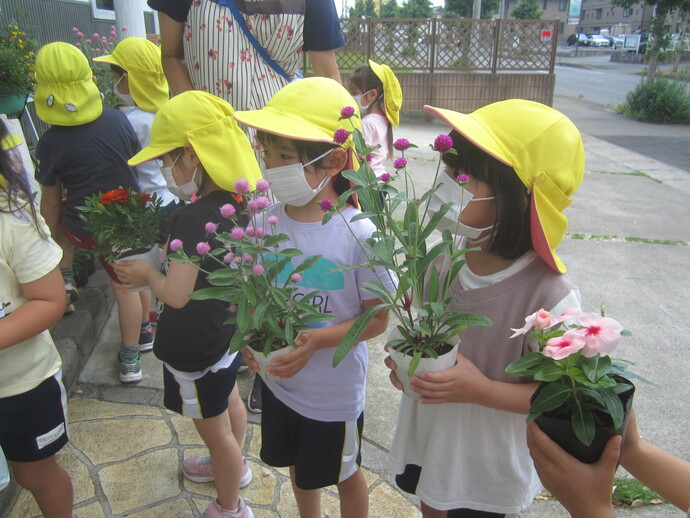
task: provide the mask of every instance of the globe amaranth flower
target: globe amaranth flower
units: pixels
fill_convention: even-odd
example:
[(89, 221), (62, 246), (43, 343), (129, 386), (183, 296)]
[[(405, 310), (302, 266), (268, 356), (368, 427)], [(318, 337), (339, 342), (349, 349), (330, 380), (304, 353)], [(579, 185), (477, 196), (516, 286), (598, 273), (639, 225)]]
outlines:
[(235, 193), (239, 194), (243, 194), (249, 192), (250, 188), (249, 184), (246, 179), (242, 178), (239, 178), (235, 183)]
[(196, 246), (196, 250), (200, 255), (204, 255), (208, 253), (211, 249), (211, 246), (206, 242), (198, 242)]
[(407, 165), (407, 159), (403, 157), (396, 158), (393, 165), (395, 169), (402, 169), (406, 167)]
[(260, 209), (267, 209), (270, 205), (270, 201), (268, 197), (264, 196), (260, 196), (255, 200), (256, 206)]
[(234, 256), (233, 252), (229, 252), (224, 255), (223, 260), (224, 263), (229, 263), (233, 261)]
[(221, 216), (225, 218), (229, 218), (233, 216), (236, 212), (236, 211), (235, 207), (231, 204), (224, 204), (220, 209)]
[(256, 186), (257, 190), (261, 192), (265, 192), (269, 190), (269, 182), (266, 180), (262, 178), (263, 179), (259, 179), (256, 183)]
[(369, 162), (374, 158), (374, 154), (372, 153), (368, 153), (365, 158), (366, 161)]
[(230, 305), (228, 309), (230, 313), (236, 313), (237, 311), (237, 306), (235, 305)]
[(404, 138), (400, 138), (395, 141), (393, 145), (394, 149), (398, 151), (403, 151), (407, 150), (410, 146), (410, 141)]
[(350, 135), (350, 134), (346, 129), (342, 128), (341, 128), (337, 130), (336, 130), (333, 137), (334, 142), (338, 144), (344, 144), (348, 139)]
[(464, 174), (461, 174), (457, 175), (456, 179), (461, 185), (465, 185), (469, 180), (470, 179), (468, 175), (463, 173)]
[(445, 153), (453, 147), (453, 140), (449, 135), (445, 134), (440, 134), (442, 135), (438, 135), (434, 141), (434, 149), (441, 153)]
[(237, 256), (233, 258), (233, 263), (237, 265), (241, 264), (243, 260), (241, 256)]
[(254, 215), (258, 213), (259, 209), (259, 207), (256, 200), (249, 200), (247, 204), (250, 213)]
[(347, 106), (343, 108), (342, 108), (340, 112), (340, 114), (343, 119), (347, 119), (351, 118), (354, 114), (355, 113), (355, 109), (351, 106)]
[(243, 262), (248, 263), (252, 263), (254, 260), (253, 256), (249, 254), (244, 254), (244, 256), (242, 258)]
[(258, 239), (262, 239), (266, 236), (266, 232), (263, 227), (257, 227), (255, 230), (255, 237)]
[(269, 216), (267, 220), (270, 225), (275, 225), (278, 223), (279, 219), (277, 216), (273, 215), (271, 216)]
[(236, 241), (238, 241), (244, 238), (245, 234), (245, 230), (239, 227), (235, 227), (231, 232), (231, 238)]
[(254, 237), (255, 235), (255, 228), (252, 226), (247, 226), (245, 230), (246, 235), (249, 237)]
[(174, 239), (169, 243), (169, 248), (174, 252), (182, 248), (183, 244), (182, 240), (178, 239)]
[(301, 282), (302, 278), (302, 276), (298, 273), (294, 273), (291, 275), (291, 279), (294, 283), (298, 283)]
[(379, 178), (381, 181), (385, 183), (390, 181), (391, 177), (392, 176), (388, 173), (383, 173)]
[(330, 199), (325, 199), (320, 202), (320, 207), (323, 212), (327, 212), (332, 208), (333, 204)]
[(208, 222), (205, 224), (205, 228), (206, 232), (211, 234), (216, 232), (217, 228), (217, 224), (216, 224), (212, 222)]
[(253, 267), (253, 273), (258, 276), (263, 275), (265, 271), (265, 267), (260, 264), (258, 264)]

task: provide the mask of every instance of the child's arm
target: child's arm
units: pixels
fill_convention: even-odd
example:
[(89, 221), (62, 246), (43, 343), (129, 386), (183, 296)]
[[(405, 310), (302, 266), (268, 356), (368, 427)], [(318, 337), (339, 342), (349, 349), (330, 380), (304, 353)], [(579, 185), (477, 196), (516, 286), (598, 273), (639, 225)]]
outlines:
[[(473, 403), (500, 410), (525, 414), (529, 413), (530, 399), (539, 383), (516, 384), (492, 380), (484, 375), (475, 365), (458, 352), (457, 363), (453, 368), (438, 372), (425, 372), (420, 376), (416, 376), (411, 379), (410, 387), (421, 395), (419, 402), (429, 404), (454, 403)], [(402, 388), (393, 369), (390, 375), (392, 383), (398, 388)], [(387, 356), (385, 363), (389, 368), (394, 369), (395, 365), (391, 358)]]
[(144, 261), (122, 261), (113, 265), (118, 278), (129, 288), (148, 284), (157, 298), (173, 308), (179, 309), (185, 306), (189, 300), (189, 296), (193, 292), (199, 270), (198, 263), (181, 263), (172, 259), (166, 276), (157, 270), (150, 264)]
[(48, 274), (32, 282), (20, 284), (21, 289), (26, 302), (8, 315), (0, 319), (0, 351), (26, 340), (49, 328), (59, 321), (64, 312), (65, 304), (65, 291), (61, 273), (57, 267)]
[(335, 50), (329, 50), (325, 51), (310, 51), (308, 52), (312, 67), (314, 76), (323, 77), (327, 77), (335, 80), (341, 83), (341, 78), (335, 54)]
[[(301, 332), (296, 341), (298, 347), (286, 354), (275, 358), (274, 362), (282, 365), (267, 367), (268, 373), (285, 379), (293, 376), (303, 368), (309, 360), (314, 351), (318, 349), (333, 348), (338, 346), (357, 319), (356, 317), (332, 326), (306, 330)], [(360, 341), (375, 337), (383, 333), (387, 329), (388, 317), (386, 310), (381, 309), (363, 331), (359, 338)], [(382, 303), (381, 299), (370, 299), (362, 301), (363, 311)]]
[(161, 54), (162, 64), (167, 80), (174, 96), (186, 91), (194, 89), (184, 58), (183, 40), (184, 34), (184, 24), (173, 19), (164, 13), (160, 11), (158, 14), (161, 38)]
[(41, 185), (41, 192), (40, 211), (49, 229), (54, 240), (59, 241), (58, 237), (60, 232), (60, 218), (62, 198), (62, 186), (58, 177), (54, 186)]

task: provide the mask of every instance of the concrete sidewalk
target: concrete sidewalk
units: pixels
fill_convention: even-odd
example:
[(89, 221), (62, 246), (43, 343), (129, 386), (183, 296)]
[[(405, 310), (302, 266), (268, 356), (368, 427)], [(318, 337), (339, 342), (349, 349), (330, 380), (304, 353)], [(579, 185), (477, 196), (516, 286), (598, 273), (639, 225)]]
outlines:
[[(634, 335), (622, 341), (616, 356), (636, 362), (635, 371), (660, 385), (656, 387), (638, 384), (635, 398), (640, 434), (674, 454), (690, 461), (690, 445), (685, 434), (690, 388), (686, 377), (690, 363), (687, 342), (688, 321), (685, 313), (690, 285), (690, 228), (690, 174), (585, 134), (588, 167), (584, 182), (567, 213), (570, 220), (569, 234), (559, 249), (571, 277), (582, 292), (584, 308), (595, 312), (605, 301), (608, 315), (620, 321)], [(137, 518), (190, 517), (203, 510), (214, 493), (213, 484), (194, 484), (183, 479), (178, 469), (183, 458), (203, 452), (203, 446), (190, 421), (162, 409), (161, 364), (150, 354), (144, 354), (144, 380), (136, 386), (120, 386), (114, 361), (119, 341), (115, 312), (111, 313), (94, 351), (73, 388), (70, 401), (71, 443), (59, 457), (74, 479), (76, 511), (81, 518), (132, 516)], [(365, 472), (370, 490), (370, 518), (419, 518), (416, 502), (397, 490), (386, 470), (385, 457), (395, 429), (399, 392), (389, 383), (383, 362), (383, 336), (371, 341), (363, 454)], [(298, 516), (286, 471), (263, 466), (258, 455), (260, 440), (259, 416), (251, 414), (245, 449), (255, 480), (243, 491), (257, 518)], [(422, 188), (433, 180), (436, 154), (426, 145), (448, 128), (436, 123), (406, 124), (397, 129), (395, 137), (405, 137), (421, 147), (409, 152), (410, 170)], [(682, 517), (686, 515), (668, 504), (617, 511), (621, 517)], [(557, 518), (569, 516), (557, 502), (540, 500), (519, 516), (526, 518)], [(23, 492), (7, 517), (25, 518), (39, 515), (32, 498)], [(326, 489), (323, 508), (333, 518), (339, 517), (337, 494)], [(251, 382), (248, 374), (239, 374), (241, 394), (247, 394)]]

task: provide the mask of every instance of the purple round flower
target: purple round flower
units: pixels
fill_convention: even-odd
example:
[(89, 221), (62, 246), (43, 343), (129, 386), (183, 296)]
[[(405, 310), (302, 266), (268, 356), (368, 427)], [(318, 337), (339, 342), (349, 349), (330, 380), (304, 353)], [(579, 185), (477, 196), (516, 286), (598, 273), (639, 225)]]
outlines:
[(252, 263), (254, 260), (254, 258), (249, 254), (244, 254), (243, 259), (242, 257), (243, 262), (248, 263)]
[(256, 187), (258, 191), (265, 192), (269, 190), (269, 182), (266, 180), (262, 178), (263, 179), (259, 179), (256, 183)]
[(200, 255), (204, 255), (208, 253), (211, 249), (211, 246), (206, 242), (198, 242), (196, 246), (196, 250)]
[(302, 276), (298, 273), (294, 273), (291, 275), (291, 279), (294, 283), (298, 283), (301, 282), (302, 278)]
[(233, 260), (234, 256), (235, 255), (231, 252), (229, 252), (224, 255), (223, 260), (224, 263), (229, 263)]
[(347, 119), (351, 118), (354, 114), (355, 113), (355, 109), (351, 106), (347, 106), (343, 108), (342, 108), (340, 112), (340, 114), (343, 119)]
[(261, 209), (267, 209), (270, 205), (270, 201), (268, 197), (264, 196), (259, 196), (255, 201), (258, 208)]
[(79, 32), (79, 29), (76, 27), (72, 27), (72, 32), (75, 33)]
[(258, 213), (259, 209), (259, 205), (257, 204), (256, 200), (249, 200), (248, 204), (247, 205), (250, 212), (250, 213), (254, 215)]
[(116, 31), (116, 27), (113, 25), (111, 25), (110, 30), (112, 31)]
[(235, 258), (234, 256), (233, 263), (237, 265), (238, 265), (242, 263), (242, 257), (240, 256), (236, 256)]
[(178, 250), (183, 247), (183, 242), (179, 239), (173, 239), (170, 243), (169, 245), (170, 249), (174, 252)]
[(263, 227), (257, 227), (255, 230), (255, 235), (257, 239), (262, 239), (266, 236), (266, 232)]
[(254, 237), (255, 235), (255, 228), (252, 226), (248, 226), (246, 229), (246, 235), (249, 237)]
[(277, 224), (279, 220), (277, 216), (273, 215), (268, 218), (268, 223), (272, 225), (276, 225)]
[(325, 199), (320, 202), (320, 207), (323, 212), (327, 212), (331, 209), (333, 205), (330, 199)]
[(391, 177), (392, 176), (388, 173), (384, 173), (380, 176), (380, 180), (383, 182), (387, 182), (390, 181)]
[(394, 149), (401, 152), (407, 150), (410, 146), (410, 141), (404, 138), (400, 138), (395, 141), (393, 145)]
[(81, 48), (82, 46), (83, 45), (79, 42), (75, 43), (75, 45), (77, 48)]
[(393, 165), (395, 169), (402, 169), (406, 167), (407, 165), (407, 159), (403, 157), (396, 158)]
[(206, 232), (212, 234), (216, 232), (217, 228), (217, 224), (216, 224), (212, 222), (208, 222), (205, 224), (205, 228)]
[(86, 39), (85, 42), (90, 45), (92, 42), (92, 40), (90, 39)]
[(469, 181), (469, 177), (468, 175), (463, 173), (464, 174), (459, 174), (456, 178), (459, 183), (464, 185), (465, 184)]
[(122, 26), (121, 29), (122, 32), (126, 32), (128, 30), (126, 26)]
[(80, 39), (84, 38), (84, 34), (80, 31), (79, 30), (76, 34), (76, 37)]
[(93, 36), (94, 39), (99, 39), (100, 37), (101, 36), (97, 33), (94, 33)]
[(117, 35), (115, 31), (111, 31), (110, 36), (111, 39), (115, 39), (117, 36)]
[(348, 139), (350, 135), (350, 134), (346, 129), (342, 128), (336, 130), (333, 136), (333, 139), (335, 143), (340, 144), (344, 144)]
[(452, 139), (449, 135), (445, 134), (440, 134), (442, 135), (438, 135), (434, 141), (434, 149), (441, 153), (445, 153), (453, 147), (453, 143)]
[(231, 204), (224, 204), (220, 209), (221, 216), (225, 218), (229, 218), (233, 216), (236, 212), (236, 211), (235, 207)]
[(365, 158), (367, 162), (371, 162), (374, 156), (373, 153), (368, 153)]
[(265, 271), (265, 268), (260, 264), (258, 264), (253, 267), (253, 273), (258, 276), (263, 275)]
[(243, 194), (249, 192), (250, 188), (249, 184), (246, 179), (242, 178), (239, 178), (235, 183), (235, 192), (238, 194)]
[(236, 241), (243, 239), (245, 235), (245, 231), (241, 228), (239, 227), (235, 227), (231, 232), (231, 238)]

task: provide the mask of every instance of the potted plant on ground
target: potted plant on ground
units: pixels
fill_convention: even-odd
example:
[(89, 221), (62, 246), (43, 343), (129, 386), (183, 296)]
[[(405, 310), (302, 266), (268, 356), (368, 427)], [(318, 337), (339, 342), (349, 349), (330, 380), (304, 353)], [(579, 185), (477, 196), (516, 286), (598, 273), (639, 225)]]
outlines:
[(16, 23), (11, 23), (4, 27), (0, 35), (0, 112), (9, 115), (20, 113), (24, 108), (27, 97), (34, 88), (35, 52), (38, 46), (36, 40), (29, 36), (25, 29)]
[[(353, 127), (355, 147), (360, 157), (360, 168), (342, 173), (352, 182), (352, 188), (340, 196), (339, 205), (343, 205), (349, 196), (356, 194), (363, 212), (355, 218), (369, 218), (376, 226), (376, 230), (370, 239), (360, 243), (368, 258), (368, 262), (351, 268), (382, 266), (397, 277), (397, 289), (390, 293), (380, 281), (365, 283), (365, 288), (384, 302), (364, 312), (352, 327), (335, 353), (334, 366), (338, 364), (350, 350), (368, 323), (383, 308), (396, 317), (397, 324), (386, 345), (397, 366), (396, 373), (407, 395), (418, 397), (417, 393), (409, 389), (409, 378), (416, 373), (443, 370), (454, 366), (459, 342), (456, 337), (470, 325), (489, 326), (492, 321), (481, 315), (456, 313), (449, 308), (454, 298), (449, 289), (452, 281), (465, 262), (464, 255), (466, 251), (457, 247), (458, 238), (445, 229), (436, 242), (428, 244), (444, 215), (454, 204), (450, 202), (443, 204), (432, 216), (429, 207), (430, 197), (444, 185), (437, 182), (440, 169), (440, 154), (432, 189), (425, 192), (418, 192), (407, 170), (406, 150), (415, 146), (405, 139), (398, 139), (393, 147), (403, 155), (394, 161), (395, 174), (384, 173), (378, 181), (366, 158), (373, 149), (367, 147), (359, 130)], [(452, 141), (448, 135), (442, 134), (437, 137), (432, 147), (441, 154), (452, 151)], [(337, 208), (323, 203), (324, 222), (338, 215)], [(340, 128), (333, 137), (337, 144), (349, 138), (349, 131)], [(448, 261), (448, 274), (441, 275), (436, 263), (441, 260)], [(341, 118), (357, 117), (351, 107), (345, 107), (341, 112)], [(455, 179), (463, 186), (465, 178)]]
[(80, 217), (85, 223), (85, 228), (90, 232), (95, 243), (92, 249), (108, 263), (123, 259), (133, 260), (139, 259), (148, 261), (156, 267), (160, 267), (160, 249), (157, 244), (161, 235), (160, 228), (164, 218), (164, 209), (161, 205), (161, 200), (154, 195), (134, 192), (130, 189), (117, 188), (103, 193), (97, 193), (85, 199), (85, 205), (77, 208), (81, 211)]
[(616, 320), (593, 313), (579, 313), (576, 309), (568, 310), (558, 317), (542, 309), (527, 317), (525, 327), (514, 330), (512, 337), (526, 335), (534, 337), (540, 350), (528, 354), (506, 367), (506, 373), (521, 376), (529, 376), (541, 383), (531, 400), (531, 407), (526, 421), (535, 420), (542, 430), (568, 452), (583, 462), (592, 463), (598, 460), (608, 439), (613, 435), (625, 432), (635, 388), (629, 379), (637, 378), (650, 383), (627, 369), (628, 362), (612, 360), (609, 355), (618, 344), (622, 335), (630, 335)]
[[(190, 298), (200, 300), (215, 299), (227, 302), (230, 312), (226, 324), (234, 324), (237, 328), (229, 345), (230, 352), (235, 352), (246, 346), (254, 351), (254, 358), (260, 366), (260, 375), (266, 380), (275, 380), (265, 370), (274, 357), (285, 354), (288, 348), (295, 347), (295, 340), (299, 332), (321, 322), (333, 319), (332, 315), (320, 313), (314, 299), (320, 292), (315, 289), (299, 299), (293, 296), (305, 272), (318, 262), (321, 256), (308, 257), (298, 265), (292, 264), (295, 258), (302, 256), (302, 252), (295, 248), (279, 249), (279, 245), (289, 240), (288, 235), (271, 233), (278, 221), (277, 216), (267, 216), (270, 203), (267, 193), (270, 186), (266, 180), (258, 180), (256, 191), (250, 193), (247, 181), (241, 178), (235, 185), (235, 192), (244, 199), (246, 209), (240, 210), (250, 217), (251, 223), (245, 229), (237, 225), (239, 214), (233, 205), (227, 204), (219, 208), (219, 218), (232, 220), (236, 224), (231, 232), (220, 232), (218, 222), (209, 222), (204, 226), (210, 240), (196, 244), (198, 256), (187, 257), (180, 242), (171, 241), (170, 246), (175, 253), (169, 257), (181, 262), (199, 262), (200, 256), (208, 254), (226, 267), (207, 274), (207, 281), (214, 286), (193, 292)], [(209, 241), (220, 243), (220, 247), (213, 248)]]

